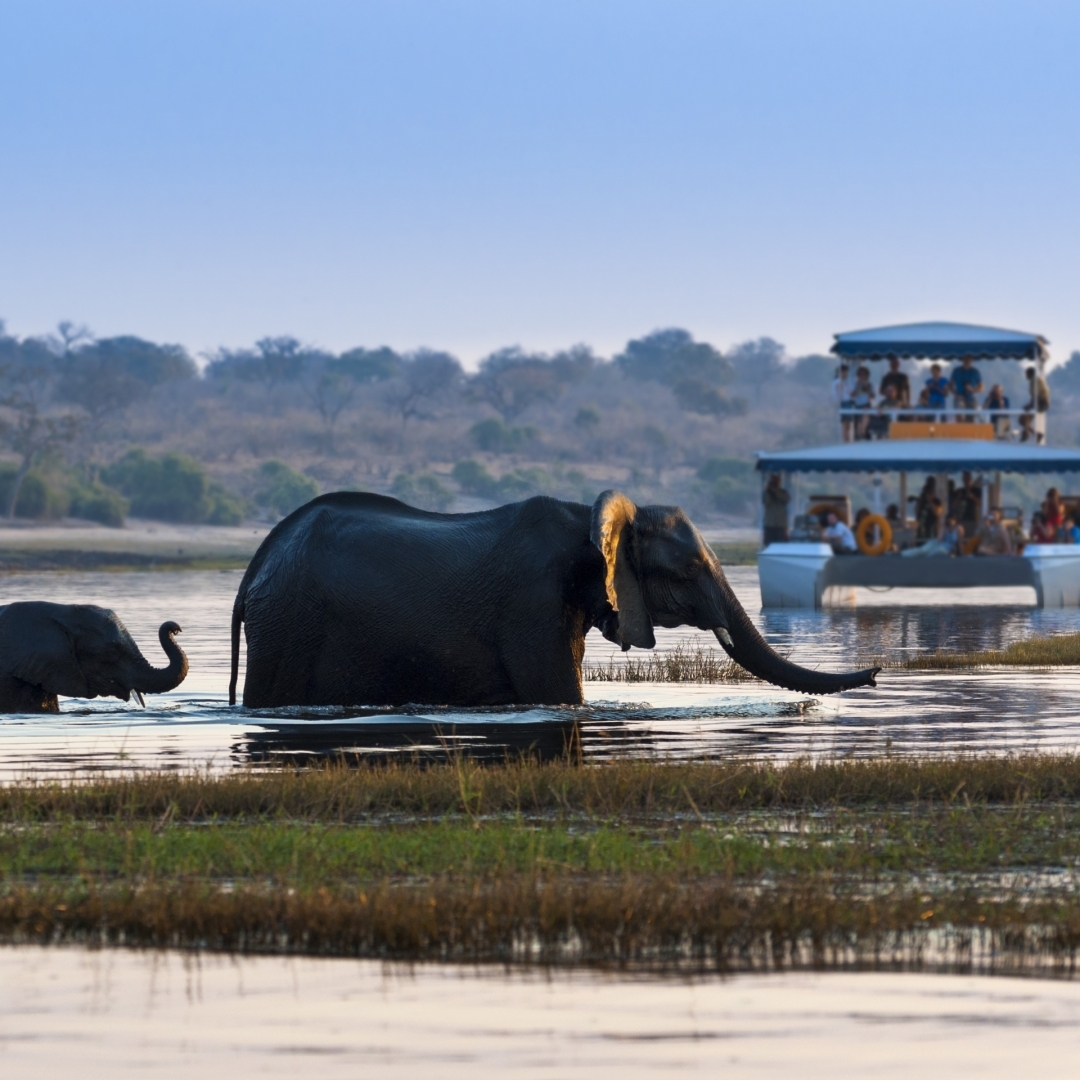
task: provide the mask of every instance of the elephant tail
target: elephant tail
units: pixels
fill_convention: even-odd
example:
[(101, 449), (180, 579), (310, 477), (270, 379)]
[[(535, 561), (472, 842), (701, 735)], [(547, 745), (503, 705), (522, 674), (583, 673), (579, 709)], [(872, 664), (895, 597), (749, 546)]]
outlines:
[(234, 601), (231, 629), (231, 675), (229, 689), (229, 705), (235, 705), (238, 674), (240, 639), (240, 630), (244, 617), (244, 593), (242, 588)]

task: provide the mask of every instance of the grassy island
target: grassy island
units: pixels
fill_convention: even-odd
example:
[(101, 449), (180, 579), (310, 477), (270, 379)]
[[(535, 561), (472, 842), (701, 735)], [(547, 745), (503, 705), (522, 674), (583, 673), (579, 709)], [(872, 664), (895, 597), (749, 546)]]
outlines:
[(736, 969), (815, 965), (928, 965), (1015, 970), (1071, 968), (1080, 942), (1080, 756), (1041, 755), (1009, 758), (708, 764), (622, 763), (597, 767), (524, 761), (484, 767), (463, 761), (435, 767), (330, 768), (215, 777), (167, 774), (66, 784), (20, 783), (0, 787), (0, 940), (70, 941), (395, 958)]

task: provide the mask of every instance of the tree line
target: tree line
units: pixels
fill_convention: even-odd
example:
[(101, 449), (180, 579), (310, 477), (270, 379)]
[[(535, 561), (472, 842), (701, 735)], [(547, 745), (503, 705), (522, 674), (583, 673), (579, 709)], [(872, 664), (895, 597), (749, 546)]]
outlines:
[[(357, 347), (336, 353), (308, 345), (291, 336), (266, 337), (245, 349), (218, 349), (200, 366), (183, 347), (129, 336), (97, 338), (85, 328), (63, 321), (52, 334), (19, 338), (0, 328), (0, 442), (8, 460), (0, 468), (0, 513), (39, 512), (50, 496), (34, 475), (49, 467), (70, 513), (115, 523), (127, 513), (226, 523), (239, 520), (254, 507), (278, 514), (325, 486), (374, 486), (434, 505), (446, 504), (448, 493), (495, 499), (541, 491), (579, 495), (593, 482), (569, 464), (622, 466), (629, 482), (662, 490), (674, 471), (723, 490), (728, 508), (753, 497), (751, 477), (743, 476), (749, 452), (737, 445), (766, 402), (774, 415), (783, 410), (777, 387), (827, 389), (836, 363), (826, 356), (787, 357), (781, 344), (764, 337), (723, 351), (681, 329), (664, 329), (630, 341), (614, 357), (600, 357), (584, 344), (547, 354), (510, 346), (493, 352), (471, 373), (448, 351)], [(368, 472), (350, 481), (349, 464), (363, 457)], [(427, 469), (431, 461), (446, 461), (441, 474)], [(253, 459), (240, 476), (236, 462)]]

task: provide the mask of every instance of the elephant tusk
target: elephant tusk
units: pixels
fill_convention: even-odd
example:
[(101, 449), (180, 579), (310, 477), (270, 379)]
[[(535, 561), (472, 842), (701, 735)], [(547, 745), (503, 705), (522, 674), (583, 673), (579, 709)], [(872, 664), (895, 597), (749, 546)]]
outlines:
[(145, 709), (145, 700), (143, 695), (138, 689), (133, 689), (132, 693), (138, 703), (140, 707)]
[(722, 644), (729, 648), (734, 648), (734, 643), (727, 628), (721, 627), (714, 631), (715, 635)]

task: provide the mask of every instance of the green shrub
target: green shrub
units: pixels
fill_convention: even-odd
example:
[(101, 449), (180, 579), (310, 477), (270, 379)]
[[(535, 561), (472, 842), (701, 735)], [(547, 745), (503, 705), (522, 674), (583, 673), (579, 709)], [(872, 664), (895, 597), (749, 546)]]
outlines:
[(76, 484), (72, 489), (69, 513), (73, 516), (113, 527), (119, 527), (123, 525), (128, 509), (128, 501), (116, 491), (100, 483), (89, 485)]
[[(31, 469), (23, 479), (15, 509), (16, 517), (44, 520), (62, 518), (68, 511), (68, 497), (64, 488), (50, 483), (46, 477), (36, 469)], [(0, 515), (5, 515), (18, 468), (10, 464), (0, 464)]]
[(190, 457), (173, 453), (151, 458), (143, 448), (134, 448), (100, 474), (104, 482), (117, 489), (130, 500), (131, 513), (140, 517), (177, 522), (221, 524), (237, 524), (243, 519), (244, 502), (209, 478), (204, 468)]
[(314, 480), (292, 469), (282, 462), (274, 460), (262, 463), (257, 472), (259, 486), (254, 497), (256, 505), (284, 516), (316, 497), (319, 493), (318, 486)]
[(489, 418), (473, 425), (469, 430), (469, 434), (479, 448), (484, 451), (494, 453), (512, 452), (520, 449), (536, 437), (536, 429), (530, 426), (522, 427), (509, 427), (498, 418)]
[(485, 467), (474, 459), (466, 459), (456, 463), (451, 474), (463, 493), (493, 499), (499, 496), (499, 481), (489, 473)]
[(458, 483), (463, 493), (493, 500), (510, 501), (518, 500), (539, 494), (557, 494), (575, 499), (584, 497), (584, 501), (591, 501), (596, 496), (588, 497), (589, 490), (585, 475), (577, 470), (571, 470), (561, 482), (542, 468), (532, 467), (513, 470), (497, 478), (487, 471), (483, 465), (473, 459), (465, 459), (456, 464), (452, 472), (453, 479)]
[(393, 494), (404, 502), (419, 508), (434, 511), (444, 511), (452, 504), (454, 496), (433, 473), (425, 472), (417, 474), (400, 473), (395, 479), (392, 486)]
[(726, 513), (737, 513), (742, 511), (757, 498), (758, 488), (752, 463), (739, 459), (724, 457), (714, 457), (707, 460), (698, 470), (697, 477), (700, 482), (696, 487), (696, 494), (713, 508)]
[(247, 507), (245, 500), (215, 481), (210, 481), (207, 491), (208, 510), (204, 519), (205, 523), (215, 525), (239, 525), (246, 515)]

